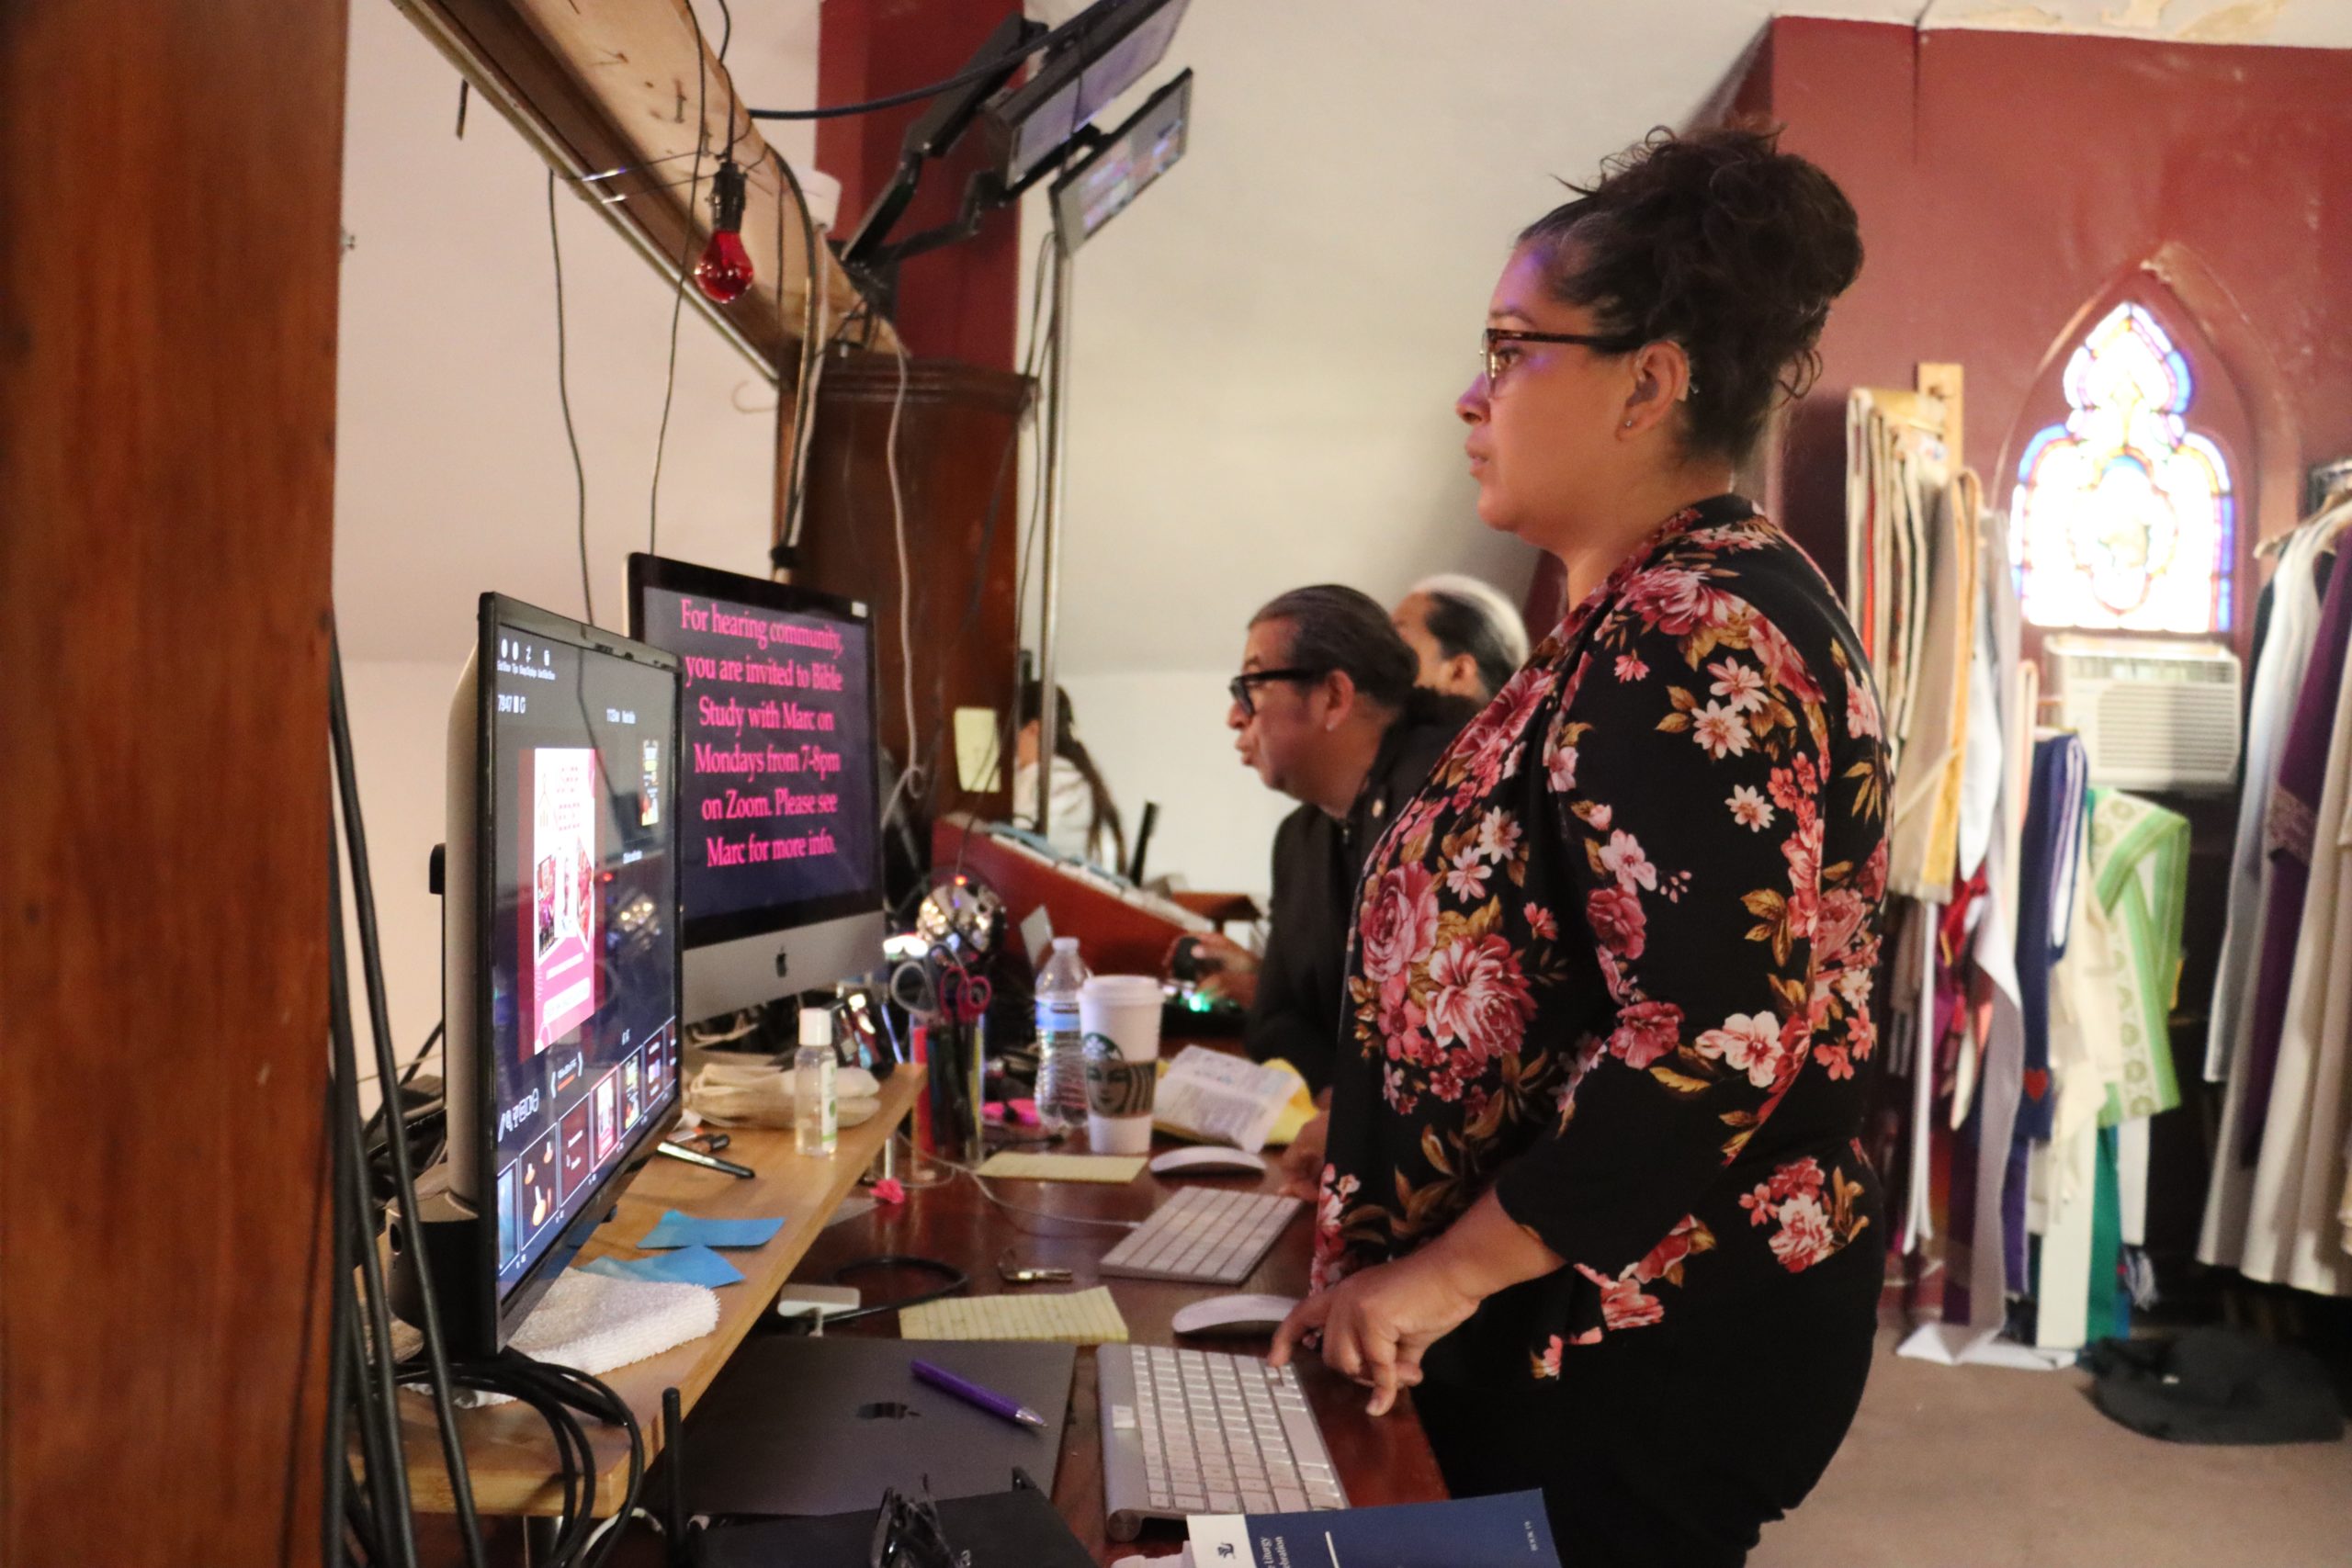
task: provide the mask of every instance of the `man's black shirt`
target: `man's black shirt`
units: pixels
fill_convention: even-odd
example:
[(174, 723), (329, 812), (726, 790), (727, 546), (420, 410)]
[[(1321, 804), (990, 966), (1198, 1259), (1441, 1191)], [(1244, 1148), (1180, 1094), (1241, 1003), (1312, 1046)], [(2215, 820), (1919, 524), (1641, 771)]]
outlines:
[(1280, 824), (1273, 847), (1270, 931), (1244, 1039), (1252, 1059), (1281, 1057), (1295, 1066), (1317, 1093), (1329, 1085), (1340, 1027), (1345, 951), (1360, 873), (1373, 844), (1386, 828), (1392, 813), (1415, 795), (1448, 744), (1480, 709), (1473, 701), (1416, 689), (1388, 728), (1348, 817), (1341, 821), (1314, 805), (1302, 805)]

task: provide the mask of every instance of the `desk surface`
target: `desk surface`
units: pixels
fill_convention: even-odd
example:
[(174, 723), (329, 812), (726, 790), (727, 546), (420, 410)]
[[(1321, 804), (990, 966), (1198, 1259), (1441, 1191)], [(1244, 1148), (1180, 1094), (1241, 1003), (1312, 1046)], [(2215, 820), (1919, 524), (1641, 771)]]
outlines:
[[(1031, 1288), (1057, 1292), (1108, 1284), (1136, 1344), (1176, 1344), (1170, 1319), (1178, 1307), (1210, 1296), (1240, 1292), (1305, 1294), (1312, 1232), (1306, 1213), (1293, 1222), (1248, 1282), (1229, 1289), (1100, 1277), (1094, 1266), (1122, 1234), (1117, 1228), (1057, 1222), (1046, 1214), (1091, 1219), (1142, 1219), (1180, 1185), (1200, 1185), (1200, 1178), (1164, 1181), (1148, 1172), (1127, 1186), (991, 1180), (998, 1197), (1044, 1214), (1009, 1213), (989, 1202), (967, 1179), (916, 1191), (896, 1211), (880, 1210), (831, 1228), (811, 1247), (794, 1277), (820, 1281), (843, 1262), (887, 1252), (944, 1258), (968, 1272), (976, 1295), (1006, 1292), (996, 1272), (1001, 1254), (1019, 1265), (1069, 1267), (1071, 1283)], [(1385, 1418), (1364, 1415), (1365, 1392), (1330, 1371), (1310, 1352), (1296, 1365), (1351, 1502), (1358, 1506), (1443, 1499), (1447, 1493), (1408, 1397)], [(1093, 1351), (1080, 1351), (1054, 1494), (1055, 1506), (1101, 1563), (1132, 1553), (1171, 1553), (1184, 1538), (1179, 1527), (1149, 1524), (1136, 1543), (1112, 1543), (1104, 1535), (1102, 1473)], [(917, 1274), (896, 1279), (877, 1269), (856, 1280), (870, 1301), (922, 1288), (928, 1281)], [(1270, 1341), (1263, 1337), (1185, 1340), (1196, 1348), (1263, 1355)], [(1210, 1178), (1211, 1184), (1272, 1190), (1280, 1184), (1271, 1171), (1265, 1179)], [(888, 1315), (842, 1329), (896, 1335), (896, 1319)]]
[[(808, 1179), (784, 1134), (775, 1134), (777, 1157), (753, 1152), (758, 1135), (740, 1135), (735, 1148), (763, 1172), (761, 1182), (741, 1182), (672, 1162), (644, 1173), (605, 1237), (640, 1235), (663, 1207), (674, 1205), (711, 1215), (786, 1211), (792, 1221), (774, 1246), (800, 1258), (789, 1277), (821, 1281), (842, 1264), (888, 1252), (949, 1260), (971, 1276), (975, 1294), (1001, 1292), (996, 1262), (1069, 1267), (1075, 1278), (1054, 1291), (1109, 1285), (1136, 1344), (1175, 1344), (1170, 1318), (1180, 1306), (1208, 1296), (1243, 1292), (1303, 1295), (1312, 1239), (1306, 1214), (1294, 1220), (1250, 1280), (1233, 1290), (1100, 1277), (1094, 1266), (1122, 1233), (1114, 1228), (1051, 1218), (1144, 1219), (1179, 1185), (1147, 1173), (1126, 1186), (991, 1180), (999, 1198), (1041, 1213), (1006, 1213), (964, 1178), (910, 1191), (903, 1207), (877, 1210), (806, 1235), (802, 1226), (822, 1223), (805, 1199), (789, 1204), (768, 1195), (770, 1179)], [(1297, 1369), (1351, 1499), (1359, 1506), (1443, 1499), (1444, 1485), (1407, 1395), (1386, 1418), (1364, 1415), (1365, 1393), (1306, 1354)], [(1080, 1350), (1053, 1499), (1099, 1563), (1130, 1554), (1170, 1555), (1184, 1539), (1180, 1528), (1154, 1523), (1132, 1544), (1106, 1540), (1093, 1351)], [(606, 1376), (640, 1409), (656, 1408), (664, 1384), (689, 1380), (688, 1409), (777, 1291), (744, 1255), (732, 1255), (751, 1278), (722, 1292), (722, 1328), (709, 1339)], [(511, 1408), (467, 1413), (470, 1439), (495, 1419), (500, 1439), (476, 1461), (476, 1490), (486, 1512), (516, 1512), (542, 1499), (548, 1444), (535, 1416)], [(826, 1184), (844, 1191), (910, 1090), (901, 1079), (889, 1086), (882, 1118), (843, 1134), (843, 1156), (826, 1170)], [(415, 1401), (409, 1439), (413, 1479), (446, 1489), (427, 1412)], [(872, 1271), (856, 1280), (869, 1302), (929, 1287), (929, 1279)], [(661, 1548), (640, 1529), (623, 1546), (618, 1562), (640, 1568), (661, 1563)], [(463, 1562), (446, 1520), (425, 1532), (426, 1562)], [(1264, 1354), (1263, 1337), (1186, 1341), (1202, 1348)], [(836, 1331), (896, 1336), (896, 1316), (885, 1314)], [(503, 1526), (488, 1532), (502, 1547), (492, 1561), (519, 1561), (519, 1541)], [(1272, 1190), (1279, 1183), (1271, 1173), (1265, 1179), (1211, 1178), (1216, 1184)], [(648, 1483), (654, 1506), (662, 1495), (659, 1472)], [(626, 1459), (617, 1442), (608, 1459)]]
[[(735, 1133), (726, 1157), (755, 1168), (758, 1177), (747, 1179), (657, 1157), (638, 1174), (619, 1201), (616, 1215), (594, 1234), (582, 1257), (644, 1255), (635, 1245), (670, 1207), (709, 1218), (783, 1216), (786, 1224), (765, 1247), (726, 1253), (746, 1280), (718, 1292), (721, 1317), (712, 1335), (604, 1375), (637, 1414), (651, 1456), (667, 1440), (659, 1419), (664, 1389), (676, 1387), (688, 1412), (772, 1302), (796, 1264), (913, 1104), (923, 1075), (914, 1070), (899, 1072), (882, 1085), (881, 1110), (865, 1122), (842, 1132), (834, 1156), (798, 1156), (792, 1133), (750, 1130)], [(509, 1404), (462, 1412), (459, 1416), (476, 1506), (485, 1514), (548, 1514), (560, 1508), (555, 1449), (543, 1420), (526, 1405)], [(401, 1404), (410, 1483), (419, 1513), (445, 1513), (455, 1506), (432, 1406), (423, 1395), (402, 1394)], [(599, 1511), (609, 1512), (626, 1485), (628, 1445), (625, 1432), (589, 1425), (597, 1461)]]

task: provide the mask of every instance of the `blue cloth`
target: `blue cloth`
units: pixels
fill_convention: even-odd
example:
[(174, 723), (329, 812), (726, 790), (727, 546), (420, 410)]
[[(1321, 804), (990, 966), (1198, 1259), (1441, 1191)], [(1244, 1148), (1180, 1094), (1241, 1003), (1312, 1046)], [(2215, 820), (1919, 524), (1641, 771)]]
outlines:
[(705, 1246), (690, 1246), (675, 1251), (633, 1259), (599, 1258), (581, 1266), (582, 1271), (613, 1278), (689, 1283), (714, 1288), (740, 1281), (745, 1277), (723, 1258)]
[(667, 1211), (638, 1246), (648, 1250), (694, 1247), (753, 1247), (763, 1246), (778, 1233), (784, 1222), (781, 1218), (734, 1219), (730, 1220), (699, 1218), (674, 1210)]
[(2054, 1099), (2050, 1077), (2049, 989), (2052, 967), (2064, 956), (2076, 886), (2081, 839), (2086, 818), (2086, 756), (2079, 736), (2069, 733), (2040, 740), (2035, 747), (2028, 809), (2022, 834), (2017, 960), (2025, 1036), (2025, 1083), (2016, 1135), (2045, 1143), (2052, 1135)]
[(2070, 732), (2036, 741), (2020, 849), (2017, 965), (2024, 1039), (2024, 1081), (2005, 1171), (2002, 1201), (2005, 1279), (2010, 1292), (2023, 1293), (2032, 1289), (2026, 1220), (2029, 1151), (2031, 1142), (2048, 1143), (2053, 1127), (2054, 1096), (2050, 1070), (2049, 994), (2052, 967), (2064, 955), (2076, 887), (2081, 835), (2086, 829), (2087, 756), (2079, 737)]

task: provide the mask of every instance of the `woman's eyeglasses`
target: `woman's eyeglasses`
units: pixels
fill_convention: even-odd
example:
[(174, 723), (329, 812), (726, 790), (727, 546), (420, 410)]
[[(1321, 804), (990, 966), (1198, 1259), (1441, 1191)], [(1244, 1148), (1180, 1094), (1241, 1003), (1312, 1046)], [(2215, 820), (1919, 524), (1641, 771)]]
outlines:
[(1250, 671), (1235, 676), (1228, 683), (1228, 692), (1232, 700), (1240, 709), (1245, 717), (1252, 717), (1256, 715), (1254, 688), (1257, 684), (1277, 681), (1319, 681), (1329, 671), (1306, 668), (1285, 668)]
[(1482, 354), (1487, 385), (1491, 389), (1518, 356), (1510, 345), (1522, 343), (1557, 344), (1585, 346), (1605, 353), (1624, 353), (1640, 346), (1645, 339), (1619, 334), (1612, 335), (1546, 333), (1490, 328), (1484, 330)]

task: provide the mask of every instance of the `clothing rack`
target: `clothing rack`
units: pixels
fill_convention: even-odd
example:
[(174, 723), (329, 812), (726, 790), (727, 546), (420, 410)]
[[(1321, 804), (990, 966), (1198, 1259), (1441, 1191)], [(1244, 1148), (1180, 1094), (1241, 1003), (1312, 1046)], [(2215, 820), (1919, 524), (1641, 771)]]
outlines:
[(1889, 1178), (1890, 1280), (1924, 1326), (1906, 1349), (1944, 1360), (2067, 1355), (2087, 1340), (2124, 1331), (2131, 1298), (2115, 1286), (2119, 1272), (2143, 1278), (2148, 1118), (2179, 1100), (2165, 1040), (2178, 969), (2188, 823), (2154, 804), (2089, 787), (2081, 738), (2045, 726), (2038, 667), (2022, 653), (2023, 630), (2004, 522), (1962, 461), (1964, 377), (1959, 365), (1920, 365), (1915, 389), (1854, 390), (1848, 408), (1849, 599), (1879, 679), (1886, 739), (1897, 760), (1889, 828), (1889, 946), (1877, 1000), (1884, 1043), (1875, 1157)]

